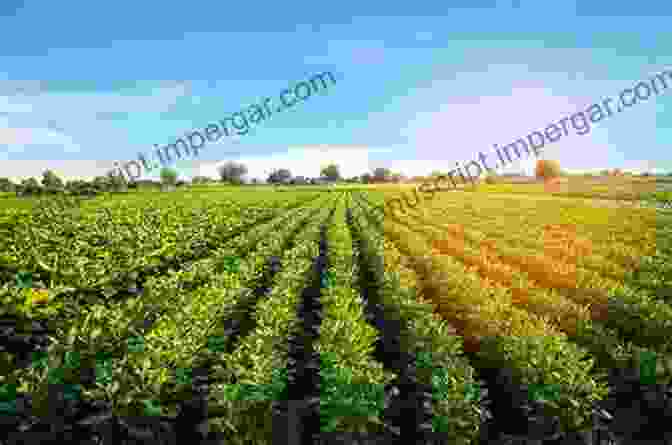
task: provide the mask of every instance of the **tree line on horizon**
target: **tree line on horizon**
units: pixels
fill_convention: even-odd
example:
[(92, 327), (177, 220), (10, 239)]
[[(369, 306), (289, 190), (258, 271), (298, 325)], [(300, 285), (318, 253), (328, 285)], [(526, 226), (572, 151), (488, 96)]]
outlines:
[[(121, 177), (112, 175), (96, 177), (88, 181), (79, 179), (64, 181), (51, 170), (46, 170), (39, 181), (34, 177), (22, 179), (17, 185), (7, 178), (0, 178), (0, 192), (16, 192), (17, 196), (45, 195), (63, 193), (84, 196), (89, 195), (93, 196), (103, 192), (123, 192), (129, 189), (152, 188), (172, 189), (188, 185), (218, 184), (242, 185), (246, 183), (243, 179), (248, 172), (247, 166), (239, 162), (229, 161), (217, 168), (219, 179), (203, 176), (195, 176), (190, 181), (178, 180), (178, 172), (170, 168), (163, 168), (160, 173), (160, 181), (152, 180), (136, 180), (128, 183)], [(376, 168), (369, 172), (345, 179), (341, 176), (339, 166), (332, 163), (320, 169), (320, 176), (316, 178), (309, 178), (302, 176), (293, 176), (290, 170), (285, 168), (274, 169), (267, 177), (266, 183), (277, 185), (310, 185), (341, 182), (348, 183), (373, 184), (411, 182), (423, 182), (446, 174), (437, 170), (432, 172), (429, 177), (415, 176), (409, 178), (398, 172), (394, 172), (386, 168)], [(597, 175), (589, 173), (570, 175), (563, 171), (556, 160), (538, 160), (535, 169), (535, 178), (545, 180), (565, 176), (577, 176), (592, 177)], [(479, 180), (490, 184), (499, 182), (502, 178), (520, 176), (516, 174), (506, 174), (498, 175), (491, 172)], [(633, 173), (616, 169), (608, 170), (601, 170), (598, 176), (633, 176)], [(657, 176), (651, 173), (645, 172), (638, 175), (644, 177)], [(248, 182), (253, 185), (263, 183), (255, 178)], [(672, 178), (672, 172), (666, 175)]]
[[(193, 176), (190, 181), (178, 180), (179, 175), (175, 169), (163, 168), (160, 173), (160, 180), (145, 179), (128, 182), (122, 177), (113, 175), (97, 176), (90, 180), (74, 179), (65, 181), (52, 170), (45, 170), (40, 179), (33, 177), (22, 179), (18, 184), (7, 178), (0, 178), (0, 192), (12, 192), (20, 196), (47, 195), (66, 193), (82, 196), (93, 196), (105, 192), (124, 192), (130, 189), (147, 188), (158, 188), (169, 189), (182, 187), (188, 184), (196, 185), (217, 184), (243, 185), (247, 182), (243, 179), (248, 172), (247, 166), (239, 162), (229, 161), (217, 168), (219, 179), (206, 176)], [(371, 173), (367, 173), (349, 178), (343, 178), (338, 165), (332, 163), (320, 169), (320, 176), (315, 178), (300, 176), (293, 176), (290, 170), (285, 168), (274, 169), (266, 179), (265, 183), (279, 185), (310, 185), (340, 182), (351, 183), (362, 183), (399, 182), (401, 174), (393, 173), (388, 169), (376, 169)], [(260, 180), (255, 178), (247, 183), (254, 184), (262, 184)]]

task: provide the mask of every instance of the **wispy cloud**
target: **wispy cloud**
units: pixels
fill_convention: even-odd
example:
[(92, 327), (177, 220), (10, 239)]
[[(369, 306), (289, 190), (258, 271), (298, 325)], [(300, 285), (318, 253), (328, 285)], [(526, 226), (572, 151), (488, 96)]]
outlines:
[[(304, 105), (276, 115), (236, 142), (229, 138), (203, 150), (198, 159), (178, 168), (198, 171), (230, 157), (224, 153), (239, 150), (253, 172), (263, 177), (268, 170), (286, 165), (296, 174), (316, 177), (321, 163), (333, 158), (349, 176), (384, 165), (412, 176), (453, 169), (455, 161), (470, 161), (481, 151), (510, 142), (630, 85), (672, 62), (664, 44), (670, 40), (665, 7), (641, 9), (649, 18), (620, 14), (605, 19), (601, 2), (571, 2), (550, 8), (547, 3), (525, 1), (513, 9), (510, 3), (474, 0), (445, 3), (394, 3), (382, 14), (374, 4), (357, 3), (357, 16), (332, 6), (294, 11), (272, 4), (264, 17), (253, 16), (254, 4), (214, 4), (196, 21), (184, 21), (190, 5), (174, 2), (157, 9), (153, 3), (122, 0), (108, 4), (28, 2), (10, 18), (2, 20), (0, 95), (0, 177), (28, 171), (28, 166), (17, 167), (12, 161), (96, 159), (105, 165), (102, 172), (82, 161), (74, 176), (89, 177), (104, 173), (114, 160), (123, 162), (153, 151), (153, 144), (169, 144), (182, 135), (274, 94), (317, 70), (339, 72), (337, 87)], [(546, 148), (545, 156), (557, 159), (566, 169), (625, 168), (633, 158), (650, 160), (658, 166), (670, 158), (672, 90), (666, 94), (595, 127), (587, 136), (568, 136)], [(38, 161), (30, 175), (39, 175), (52, 161)], [(509, 166), (513, 169), (531, 169), (529, 160)], [(222, 32), (221, 17), (236, 17)], [(25, 29), (40, 29), (43, 35), (25, 34)], [(13, 1), (0, 4), (8, 11)]]
[(185, 96), (189, 90), (188, 82), (159, 82), (159, 86), (144, 93), (137, 91), (124, 94), (108, 92), (56, 93), (39, 90), (39, 83), (28, 82), (24, 85), (33, 89), (32, 94), (18, 93), (23, 82), (0, 81), (0, 91), (14, 92), (8, 95), (0, 95), (0, 109), (6, 111), (0, 119), (6, 127), (0, 130), (0, 143), (7, 146), (4, 153), (0, 153), (0, 157), (6, 157), (10, 154), (26, 154), (30, 151), (45, 154), (37, 146), (48, 146), (52, 155), (83, 152), (103, 148), (112, 155), (112, 147), (128, 145), (128, 137), (113, 124), (114, 118), (145, 113), (160, 113), (168, 110), (175, 105), (178, 99)]
[[(248, 177), (261, 179), (265, 180), (274, 169), (284, 168), (289, 169), (293, 176), (320, 177), (320, 169), (331, 163), (337, 164), (343, 177), (358, 176), (372, 169), (369, 154), (379, 149), (357, 146), (332, 146), (325, 144), (320, 145), (291, 147), (283, 152), (278, 152), (265, 156), (244, 156), (234, 161), (244, 163), (248, 168)], [(223, 161), (202, 166), (199, 175), (217, 177), (217, 167), (227, 161)]]

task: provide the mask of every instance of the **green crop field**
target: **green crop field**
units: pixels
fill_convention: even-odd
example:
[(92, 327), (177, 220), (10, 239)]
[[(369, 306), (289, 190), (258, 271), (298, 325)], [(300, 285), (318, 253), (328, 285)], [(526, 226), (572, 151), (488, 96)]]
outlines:
[[(606, 198), (589, 203), (572, 194), (514, 193), (484, 189), (437, 194), (432, 200), (392, 215), (385, 203), (412, 193), (408, 187), (202, 187), (170, 192), (114, 194), (85, 201), (72, 208), (54, 208), (47, 200), (0, 198), (0, 319), (29, 334), (35, 321), (50, 332), (48, 345), (31, 348), (0, 349), (0, 414), (12, 414), (16, 394), (30, 394), (35, 416), (49, 416), (52, 388), (60, 384), (70, 399), (105, 400), (117, 416), (176, 417), (178, 403), (188, 398), (195, 369), (208, 369), (208, 429), (222, 434), (230, 444), (273, 444), (273, 408), (276, 402), (306, 396), (286, 380), (297, 368), (291, 336), (309, 339), (307, 348), (320, 356), (320, 427), (323, 432), (384, 433), (399, 427), (399, 418), (386, 412), (389, 385), (400, 385), (400, 375), (411, 372), (390, 356), (403, 353), (414, 360), (416, 384), (432, 388), (430, 429), (453, 444), (478, 443), (486, 397), (487, 369), (508, 369), (545, 416), (555, 416), (566, 432), (587, 429), (595, 406), (614, 392), (607, 374), (614, 369), (631, 369), (645, 385), (670, 384), (672, 373), (672, 218), (669, 211), (610, 204)], [(319, 330), (309, 336), (305, 303), (316, 300)]]

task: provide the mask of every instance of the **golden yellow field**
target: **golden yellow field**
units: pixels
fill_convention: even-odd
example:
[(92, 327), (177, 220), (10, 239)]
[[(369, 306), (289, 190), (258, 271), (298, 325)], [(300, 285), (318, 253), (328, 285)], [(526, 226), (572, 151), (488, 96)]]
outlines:
[[(637, 208), (627, 202), (618, 204), (600, 199), (575, 199), (560, 192), (555, 196), (542, 192), (543, 184), (482, 186), (475, 192), (460, 191), (438, 192), (430, 199), (423, 199), (423, 192), (415, 194), (406, 184), (393, 193), (389, 187), (385, 192), (385, 233), (397, 241), (389, 248), (390, 261), (398, 261), (398, 252), (402, 251), (412, 257), (429, 258), (436, 270), (449, 270), (459, 281), (468, 275), (480, 289), (475, 294), (463, 295), (473, 311), (477, 295), (501, 294), (504, 302), (499, 310), (505, 311), (510, 306), (554, 321), (554, 325), (562, 330), (573, 329), (572, 319), (603, 315), (608, 296), (631, 279), (630, 275), (643, 259), (655, 254), (663, 235), (668, 242), (669, 232), (660, 230), (671, 217), (650, 208)], [(657, 184), (649, 181), (617, 181), (610, 197), (623, 196), (626, 190), (654, 190)], [(440, 299), (448, 297), (440, 293), (441, 286), (432, 280), (422, 280), (423, 289)], [(578, 192), (594, 196), (595, 186), (583, 181), (573, 188)], [(389, 201), (402, 196), (401, 213)]]
[[(670, 363), (672, 323), (672, 212), (639, 207), (633, 199), (655, 190), (660, 185), (650, 181), (628, 181), (620, 178), (611, 182), (613, 188), (587, 181), (568, 181), (554, 193), (545, 192), (543, 184), (513, 184), (480, 185), (474, 189), (439, 192), (416, 192), (411, 184), (382, 187), (368, 194), (368, 200), (377, 211), (384, 235), (386, 271), (399, 274), (402, 288), (414, 289), (419, 300), (431, 305), (438, 316), (463, 340), (465, 351), (498, 361), (499, 365), (517, 370), (526, 382), (591, 387), (584, 397), (597, 400), (606, 394), (597, 376), (620, 363), (632, 363), (643, 350), (654, 351)], [(569, 352), (557, 357), (550, 346), (538, 350), (534, 358), (521, 351), (541, 338), (555, 339)], [(582, 353), (586, 353), (596, 367), (588, 372)], [(493, 337), (499, 352), (483, 348)], [(659, 370), (659, 374), (669, 381), (672, 373)], [(570, 384), (568, 377), (570, 372), (577, 381)]]

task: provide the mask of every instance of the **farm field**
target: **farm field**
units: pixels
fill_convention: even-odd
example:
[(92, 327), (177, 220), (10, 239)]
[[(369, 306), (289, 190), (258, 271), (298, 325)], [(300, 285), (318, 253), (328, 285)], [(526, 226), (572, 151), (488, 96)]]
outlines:
[[(475, 191), (490, 193), (507, 193), (545, 195), (561, 197), (583, 198), (605, 200), (637, 200), (645, 196), (672, 192), (672, 177), (655, 177), (612, 176), (590, 177), (570, 176), (559, 180), (557, 188), (552, 191), (542, 183), (516, 184), (507, 184), (505, 180), (499, 184), (479, 184)], [(473, 191), (472, 187), (466, 186), (464, 191)]]
[(581, 189), (581, 197), (544, 195), (531, 186), (519, 196), (506, 187), (442, 193), (392, 216), (385, 207), (392, 198), (415, 200), (410, 187), (263, 188), (206, 188), (170, 193), (139, 193), (88, 200), (76, 208), (55, 210), (28, 200), (5, 197), (0, 204), (0, 418), (18, 431), (30, 424), (53, 424), (54, 415), (73, 425), (78, 434), (107, 437), (95, 419), (109, 413), (117, 417), (114, 444), (133, 427), (159, 432), (166, 425), (179, 444), (208, 435), (226, 444), (294, 443), (298, 435), (369, 434), (393, 443), (413, 443), (419, 436), (449, 444), (486, 444), (516, 436), (569, 442), (580, 435), (610, 435), (626, 444), (648, 439), (647, 423), (672, 417), (669, 393), (672, 372), (672, 212), (645, 208), (589, 205), (591, 199), (629, 199), (638, 196)]

